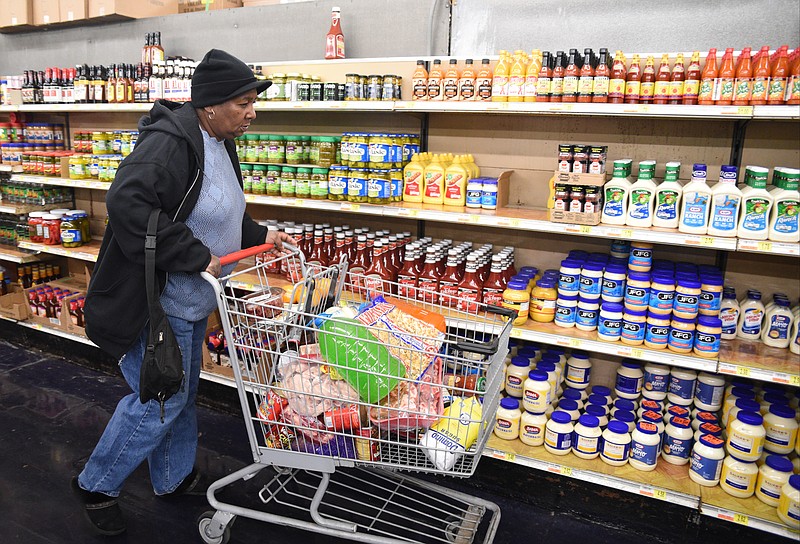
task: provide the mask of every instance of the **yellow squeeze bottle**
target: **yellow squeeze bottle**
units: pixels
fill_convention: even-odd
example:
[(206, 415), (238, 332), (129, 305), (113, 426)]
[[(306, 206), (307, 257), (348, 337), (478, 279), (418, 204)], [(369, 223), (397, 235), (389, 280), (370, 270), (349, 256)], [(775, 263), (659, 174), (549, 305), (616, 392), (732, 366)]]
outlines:
[(540, 50), (533, 49), (531, 61), (528, 65), (525, 78), (525, 83), (523, 91), (523, 97), (525, 102), (535, 102), (537, 93), (538, 81), (538, 76), (541, 70), (542, 60), (542, 54)]
[(420, 154), (416, 154), (412, 156), (411, 160), (406, 166), (403, 171), (404, 186), (403, 187), (403, 201), (408, 202), (423, 202), (423, 196), (424, 174), (425, 167), (421, 160)]
[(513, 64), (511, 66), (507, 93), (508, 97), (507, 102), (522, 102), (524, 99), (524, 91), (525, 81), (528, 64), (526, 55), (518, 50), (515, 55)]
[(446, 168), (445, 173), (445, 182), (444, 205), (453, 206), (464, 206), (466, 202), (466, 187), (467, 181), (470, 177), (469, 170), (462, 161), (462, 156), (457, 156), (451, 165)]
[(481, 425), (482, 415), (482, 406), (476, 397), (462, 398), (456, 397), (444, 411), (442, 417), (425, 432), (420, 441), (423, 450), (432, 463), (440, 470), (451, 470), (458, 460), (477, 440)]
[(509, 81), (510, 58), (506, 50), (501, 50), (498, 63), (494, 69), (492, 83), (492, 92), (491, 101), (496, 102), (507, 102)]
[(424, 180), (423, 203), (443, 204), (444, 200), (444, 187), (445, 167), (441, 164), (439, 155), (434, 155), (430, 163), (425, 167), (424, 174)]
[(474, 179), (480, 177), (480, 168), (478, 167), (472, 154), (468, 154), (468, 165), (470, 169), (470, 179)]

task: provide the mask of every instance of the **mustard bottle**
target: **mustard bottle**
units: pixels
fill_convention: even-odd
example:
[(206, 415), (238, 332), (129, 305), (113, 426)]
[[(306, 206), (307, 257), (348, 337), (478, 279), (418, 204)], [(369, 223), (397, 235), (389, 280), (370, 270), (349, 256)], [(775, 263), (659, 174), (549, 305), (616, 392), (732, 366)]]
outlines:
[(433, 155), (430, 163), (425, 167), (424, 174), (424, 180), (423, 203), (443, 204), (444, 200), (444, 187), (445, 167), (441, 164), (439, 155)]
[(423, 195), (425, 167), (421, 160), (421, 154), (415, 154), (403, 170), (403, 201), (408, 202), (423, 202)]
[(468, 169), (462, 162), (462, 157), (457, 156), (451, 165), (446, 168), (445, 173), (445, 183), (444, 204), (450, 206), (464, 206), (466, 203), (466, 188), (467, 182), (470, 177), (470, 173)]

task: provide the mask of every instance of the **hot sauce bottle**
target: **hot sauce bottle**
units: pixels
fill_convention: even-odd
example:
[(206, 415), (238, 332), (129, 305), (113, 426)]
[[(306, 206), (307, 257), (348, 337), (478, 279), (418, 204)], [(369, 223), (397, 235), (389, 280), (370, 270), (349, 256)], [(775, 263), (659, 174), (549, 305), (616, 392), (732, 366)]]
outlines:
[(713, 48), (709, 50), (701, 76), (701, 81), (699, 90), (697, 103), (700, 105), (714, 105), (718, 90), (718, 70), (716, 56), (716, 49)]
[(718, 105), (730, 105), (733, 99), (736, 71), (733, 56), (733, 48), (727, 48), (723, 56), (719, 73), (718, 98), (715, 103)]
[(752, 77), (753, 73), (751, 55), (751, 48), (748, 47), (743, 49), (737, 61), (736, 70), (736, 75), (734, 83), (734, 92), (732, 102), (733, 105), (745, 106), (749, 104), (752, 87)]
[(456, 307), (458, 303), (459, 295), (459, 285), (462, 279), (462, 275), (459, 264), (459, 251), (456, 249), (450, 249), (447, 256), (446, 267), (440, 281), (441, 304), (445, 306)]
[(605, 103), (609, 101), (609, 96), (610, 70), (608, 64), (608, 50), (605, 48), (600, 48), (597, 65), (594, 70), (594, 74), (592, 94), (592, 103)]
[(641, 85), (641, 77), (640, 60), (638, 54), (634, 54), (631, 64), (626, 75), (625, 96), (624, 102), (627, 104), (639, 104)]
[(444, 99), (450, 101), (459, 100), (458, 85), (460, 74), (457, 65), (457, 59), (450, 59), (448, 69), (445, 74), (442, 82), (442, 86)]
[(542, 57), (541, 68), (538, 76), (537, 87), (536, 102), (549, 102), (551, 97), (552, 72), (551, 63), (551, 53), (548, 51), (544, 51)]
[(566, 58), (563, 51), (558, 51), (555, 60), (553, 71), (551, 86), (551, 102), (562, 102), (563, 93), (564, 75), (566, 62)]
[(415, 70), (412, 76), (412, 96), (413, 100), (428, 100), (428, 73), (425, 67), (425, 60), (418, 60), (416, 66)]
[(650, 104), (653, 102), (655, 90), (655, 82), (656, 78), (654, 60), (653, 56), (648, 56), (641, 76), (640, 93), (640, 103), (645, 104)]
[(670, 81), (671, 75), (668, 55), (664, 54), (662, 57), (656, 78), (656, 82), (653, 100), (653, 104), (667, 104), (670, 96)]
[(580, 72), (578, 95), (577, 101), (583, 103), (588, 103), (592, 102), (592, 97), (594, 85), (595, 69), (593, 66), (593, 51), (590, 49), (585, 49), (583, 65)]
[(481, 302), (481, 298), (483, 285), (478, 275), (478, 266), (477, 255), (470, 253), (467, 257), (466, 268), (462, 279), (458, 286), (458, 309), (463, 311), (472, 312), (478, 311), (476, 302)]
[(535, 48), (532, 52), (531, 60), (527, 68), (523, 93), (525, 102), (537, 102), (538, 77), (542, 67), (542, 52)]
[(750, 103), (752, 105), (765, 105), (767, 101), (771, 71), (769, 57), (769, 46), (763, 46), (754, 60), (753, 78), (753, 82)]
[(442, 84), (443, 74), (442, 72), (440, 59), (435, 59), (432, 67), (428, 75), (428, 81), (427, 85), (428, 91), (428, 99), (434, 101), (443, 101)]
[(562, 102), (577, 102), (578, 88), (580, 71), (577, 64), (577, 49), (570, 49), (567, 63), (564, 69), (563, 82)]
[(689, 65), (686, 70), (682, 103), (685, 105), (692, 105), (697, 104), (700, 82), (701, 72), (699, 60), (699, 51), (694, 51), (690, 59)]
[(800, 104), (800, 46), (792, 54), (790, 59), (791, 63), (790, 68), (790, 76), (786, 91), (786, 103), (793, 105)]
[(678, 53), (675, 64), (673, 67), (670, 79), (669, 94), (669, 104), (681, 104), (684, 93), (684, 81), (686, 77), (684, 63), (684, 57), (682, 53)]
[(438, 301), (438, 295), (440, 275), (437, 270), (437, 249), (432, 246), (427, 248), (426, 253), (424, 267), (419, 277), (418, 284), (419, 291), (417, 299), (422, 301), (436, 304)]
[(615, 57), (613, 62), (609, 84), (608, 99), (608, 103), (623, 103), (624, 101), (626, 84), (626, 69), (624, 61), (623, 62), (622, 52), (618, 50), (615, 54)]
[(768, 95), (767, 103), (771, 105), (779, 105), (784, 103), (788, 79), (790, 74), (790, 66), (788, 58), (788, 46), (783, 44), (779, 49), (771, 70), (771, 78)]

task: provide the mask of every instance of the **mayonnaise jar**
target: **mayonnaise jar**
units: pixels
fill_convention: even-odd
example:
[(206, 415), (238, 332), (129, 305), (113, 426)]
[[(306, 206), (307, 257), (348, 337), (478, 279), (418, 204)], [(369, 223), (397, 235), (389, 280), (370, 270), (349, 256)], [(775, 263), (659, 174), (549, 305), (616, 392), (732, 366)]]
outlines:
[(740, 460), (748, 462), (755, 462), (760, 458), (763, 450), (766, 432), (762, 425), (764, 420), (758, 413), (741, 411), (736, 415), (736, 419), (729, 423), (728, 430), (728, 438), (726, 444), (726, 448), (729, 453), (736, 456)]
[(587, 413), (581, 416), (574, 427), (572, 445), (573, 454), (580, 458), (587, 459), (594, 459), (600, 454), (600, 444), (602, 432), (600, 428), (598, 418)]
[(547, 416), (543, 413), (535, 413), (526, 411), (521, 417), (519, 438), (521, 442), (529, 446), (542, 446), (544, 443), (545, 427), (547, 423)]
[(632, 435), (629, 463), (634, 469), (642, 471), (651, 471), (655, 469), (657, 464), (658, 458), (660, 452), (659, 448), (661, 441), (656, 425), (645, 421), (640, 421)]
[(722, 406), (722, 401), (725, 389), (725, 380), (720, 376), (704, 372), (698, 373), (695, 395), (694, 405), (698, 408), (713, 412), (719, 410)]
[(562, 411), (554, 411), (546, 425), (544, 446), (547, 451), (555, 455), (566, 455), (571, 451), (572, 441), (572, 435), (574, 428), (569, 414)]
[(725, 454), (723, 447), (724, 443), (720, 438), (712, 435), (703, 435), (695, 445), (692, 451), (689, 475), (692, 480), (702, 486), (711, 487), (719, 484), (723, 461)]
[(603, 462), (612, 466), (621, 466), (627, 463), (630, 453), (631, 438), (627, 424), (621, 421), (611, 421), (602, 434), (600, 449), (600, 457)]
[(644, 368), (644, 379), (642, 392), (642, 396), (647, 399), (659, 401), (664, 399), (667, 395), (670, 378), (670, 368), (664, 365), (660, 365), (653, 363), (647, 363)]
[(494, 434), (499, 438), (506, 440), (513, 440), (519, 437), (521, 413), (518, 399), (509, 397), (501, 400), (500, 405), (496, 413), (496, 419), (494, 429)]
[(669, 463), (676, 465), (683, 465), (689, 462), (689, 455), (692, 448), (693, 436), (689, 420), (685, 418), (676, 416), (671, 418), (670, 423), (666, 426), (662, 452), (662, 458)]
[(766, 457), (766, 462), (760, 467), (756, 485), (755, 494), (758, 499), (768, 505), (778, 507), (782, 487), (786, 484), (792, 474), (793, 468), (792, 462), (786, 458), (775, 455), (770, 455)]
[(797, 441), (798, 427), (798, 423), (795, 418), (795, 411), (787, 406), (778, 404), (774, 404), (769, 407), (769, 412), (763, 417), (763, 425), (765, 429), (765, 438), (764, 447), (775, 453), (782, 454), (788, 454), (794, 449), (794, 445)]
[(757, 480), (758, 468), (755, 462), (749, 462), (738, 459), (732, 455), (728, 455), (724, 460), (719, 483), (720, 487), (727, 493), (738, 498), (748, 498), (754, 494)]
[(777, 515), (784, 523), (796, 530), (800, 528), (800, 475), (792, 475), (782, 489), (777, 509)]
[(697, 373), (691, 370), (678, 368), (672, 368), (670, 375), (670, 379), (668, 393), (668, 399), (670, 403), (686, 406), (691, 405), (693, 401), (697, 377)]

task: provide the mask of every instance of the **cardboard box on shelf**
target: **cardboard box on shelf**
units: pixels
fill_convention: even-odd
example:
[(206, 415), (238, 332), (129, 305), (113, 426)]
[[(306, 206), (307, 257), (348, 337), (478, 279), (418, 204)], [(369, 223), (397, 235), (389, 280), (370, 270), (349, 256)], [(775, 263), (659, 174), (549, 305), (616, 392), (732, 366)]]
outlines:
[(243, 5), (242, 0), (178, 0), (179, 3), (178, 8), (180, 13), (188, 13), (202, 11), (210, 11), (242, 7)]
[(272, 5), (280, 4), (282, 0), (243, 0), (244, 7), (258, 7)]
[(60, 0), (60, 18), (62, 22), (66, 22), (82, 20), (88, 18), (89, 9), (88, 8), (89, 0)]
[(117, 15), (133, 18), (142, 18), (176, 14), (178, 13), (178, 0), (89, 0), (89, 18)]
[(0, 316), (21, 321), (28, 318), (29, 308), (25, 292), (22, 288), (15, 284), (9, 284), (9, 293), (0, 297)]
[(46, 25), (60, 22), (59, 0), (33, 0), (33, 23), (36, 25)]
[(22, 25), (33, 25), (33, 19), (32, 0), (3, 0), (0, 4), (0, 27), (8, 27)]
[(602, 212), (602, 188), (606, 180), (606, 174), (571, 173), (556, 171), (554, 175), (555, 181), (555, 201), (550, 212), (550, 220), (554, 222), (584, 225), (596, 225), (600, 223)]
[(59, 315), (56, 317), (49, 317), (35, 313), (28, 302), (29, 298), (29, 293), (39, 287), (48, 286), (55, 288), (60, 286), (63, 290), (66, 285), (72, 285), (72, 282), (61, 280), (58, 280), (24, 290), (24, 296), (26, 303), (27, 317), (27, 321), (47, 327), (85, 336), (85, 329), (77, 324), (72, 318), (70, 314), (70, 302), (85, 296), (85, 290), (75, 290), (74, 287), (69, 287), (71, 294), (63, 298), (59, 310)]

